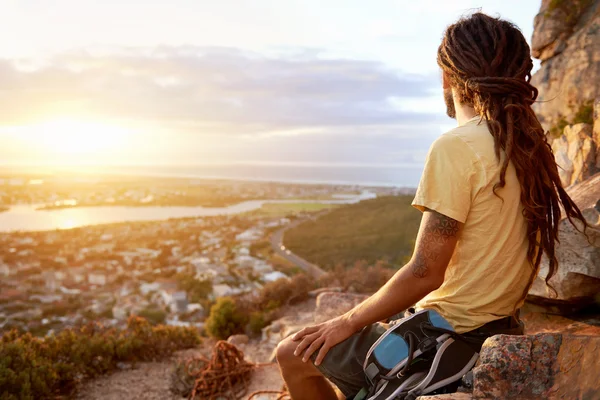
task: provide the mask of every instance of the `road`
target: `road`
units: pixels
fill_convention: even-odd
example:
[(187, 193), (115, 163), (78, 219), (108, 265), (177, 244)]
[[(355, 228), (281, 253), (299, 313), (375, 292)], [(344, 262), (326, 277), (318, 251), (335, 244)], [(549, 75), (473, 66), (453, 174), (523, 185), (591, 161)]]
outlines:
[(271, 245), (274, 252), (294, 264), (301, 269), (314, 278), (318, 278), (325, 274), (326, 272), (316, 265), (305, 260), (284, 247), (283, 242), (283, 238), (285, 231), (295, 227), (306, 220), (302, 219), (293, 222), (281, 229), (273, 233), (271, 240)]

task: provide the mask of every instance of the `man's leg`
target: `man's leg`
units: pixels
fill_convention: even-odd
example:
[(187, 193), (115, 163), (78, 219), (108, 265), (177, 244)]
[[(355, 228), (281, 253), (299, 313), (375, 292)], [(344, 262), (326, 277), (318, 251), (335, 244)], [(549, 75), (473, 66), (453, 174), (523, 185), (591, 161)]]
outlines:
[(313, 364), (312, 360), (303, 363), (301, 356), (295, 356), (294, 353), (299, 342), (295, 342), (289, 337), (279, 343), (276, 353), (278, 363), (284, 380), (287, 386), (293, 400), (334, 400), (338, 399), (337, 395), (329, 382)]

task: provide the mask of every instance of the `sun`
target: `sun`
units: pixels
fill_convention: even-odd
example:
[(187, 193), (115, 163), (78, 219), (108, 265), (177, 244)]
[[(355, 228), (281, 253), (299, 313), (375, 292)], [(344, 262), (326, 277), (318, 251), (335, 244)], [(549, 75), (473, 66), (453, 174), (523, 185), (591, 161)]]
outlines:
[(37, 144), (43, 146), (45, 150), (56, 155), (79, 155), (94, 154), (114, 150), (123, 145), (126, 140), (129, 133), (127, 129), (108, 124), (90, 121), (71, 119), (56, 119), (27, 127), (26, 132), (28, 139), (35, 141)]

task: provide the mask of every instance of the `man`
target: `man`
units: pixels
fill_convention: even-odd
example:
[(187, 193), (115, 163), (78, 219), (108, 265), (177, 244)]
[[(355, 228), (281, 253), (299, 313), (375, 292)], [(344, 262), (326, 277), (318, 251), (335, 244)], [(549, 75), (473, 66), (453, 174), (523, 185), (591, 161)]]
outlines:
[(367, 384), (362, 367), (368, 349), (387, 328), (381, 322), (416, 304), (416, 310), (431, 309), (441, 314), (458, 333), (468, 333), (482, 328), (493, 334), (494, 327), (508, 327), (513, 322), (537, 271), (543, 252), (549, 260), (550, 277), (558, 267), (554, 251), (561, 206), (569, 217), (585, 222), (579, 210), (561, 186), (556, 164), (544, 132), (531, 107), (537, 96), (537, 91), (530, 83), (532, 64), (529, 47), (521, 32), (511, 23), (478, 12), (448, 27), (438, 51), (438, 63), (442, 70), (444, 92), (449, 116), (457, 119), (459, 126), (436, 140), (431, 147), (413, 204), (423, 215), (412, 260), (402, 268), (376, 293), (346, 314), (318, 325), (306, 328), (279, 344), (276, 354), (283, 377), (294, 400), (336, 399), (336, 395), (326, 377), (350, 398)]

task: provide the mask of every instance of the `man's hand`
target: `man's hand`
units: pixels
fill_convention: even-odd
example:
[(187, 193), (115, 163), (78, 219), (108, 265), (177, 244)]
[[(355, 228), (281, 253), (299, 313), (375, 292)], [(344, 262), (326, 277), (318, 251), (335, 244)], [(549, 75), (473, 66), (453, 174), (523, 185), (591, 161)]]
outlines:
[(300, 356), (303, 354), (302, 358), (303, 362), (307, 362), (310, 358), (312, 354), (320, 348), (320, 350), (315, 361), (315, 365), (320, 365), (328, 351), (334, 346), (350, 337), (356, 330), (350, 323), (346, 315), (338, 317), (314, 326), (304, 328), (293, 336), (291, 340), (300, 341), (293, 355)]

